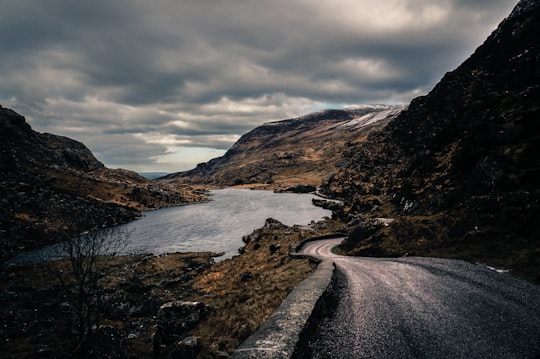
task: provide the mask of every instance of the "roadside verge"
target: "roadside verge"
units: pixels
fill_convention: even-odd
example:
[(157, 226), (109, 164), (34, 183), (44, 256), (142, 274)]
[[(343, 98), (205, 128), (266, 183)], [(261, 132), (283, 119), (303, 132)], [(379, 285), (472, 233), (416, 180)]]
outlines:
[[(273, 315), (252, 335), (242, 343), (231, 357), (236, 359), (255, 358), (300, 358), (309, 357), (308, 349), (305, 345), (315, 329), (320, 318), (327, 314), (332, 307), (335, 300), (332, 283), (336, 273), (333, 261), (309, 257), (320, 263), (316, 271), (293, 289)], [(345, 234), (333, 234), (324, 236), (311, 238), (297, 244), (294, 248), (293, 256), (304, 256), (306, 255), (295, 253), (307, 242), (324, 239), (345, 237)]]

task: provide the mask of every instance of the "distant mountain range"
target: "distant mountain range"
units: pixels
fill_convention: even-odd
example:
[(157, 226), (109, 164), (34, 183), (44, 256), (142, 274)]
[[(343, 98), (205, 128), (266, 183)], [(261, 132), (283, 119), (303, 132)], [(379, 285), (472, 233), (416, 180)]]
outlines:
[(149, 179), (154, 179), (158, 178), (163, 177), (169, 174), (168, 172), (139, 172), (138, 174), (143, 177)]

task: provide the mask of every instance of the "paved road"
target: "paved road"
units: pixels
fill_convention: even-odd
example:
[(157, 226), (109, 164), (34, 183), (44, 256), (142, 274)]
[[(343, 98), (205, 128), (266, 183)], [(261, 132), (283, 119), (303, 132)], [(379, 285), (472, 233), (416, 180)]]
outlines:
[(487, 268), (462, 261), (412, 257), (393, 259), (360, 258), (337, 256), (330, 251), (341, 239), (307, 243), (300, 252), (331, 259), (336, 263), (338, 270), (338, 292), (340, 299), (338, 306), (333, 314), (321, 322), (318, 332), (311, 340), (312, 358), (528, 358), (540, 358), (540, 287), (513, 278), (507, 274), (498, 273)]

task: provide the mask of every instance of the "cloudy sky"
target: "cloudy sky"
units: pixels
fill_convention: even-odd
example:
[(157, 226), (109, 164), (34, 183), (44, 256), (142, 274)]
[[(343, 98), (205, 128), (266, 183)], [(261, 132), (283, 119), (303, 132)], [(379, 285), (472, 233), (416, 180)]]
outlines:
[(192, 168), (195, 164), (223, 154), (242, 134), (265, 122), (297, 116), (321, 109), (373, 103), (407, 103), (414, 97), (427, 93), (446, 72), (455, 68), (472, 53), (510, 12), (518, 0), (168, 0), (103, 0), (83, 1), (61, 0), (0, 0), (0, 104), (24, 115), (35, 130), (67, 136), (83, 142), (109, 167), (120, 167), (140, 171), (177, 171)]

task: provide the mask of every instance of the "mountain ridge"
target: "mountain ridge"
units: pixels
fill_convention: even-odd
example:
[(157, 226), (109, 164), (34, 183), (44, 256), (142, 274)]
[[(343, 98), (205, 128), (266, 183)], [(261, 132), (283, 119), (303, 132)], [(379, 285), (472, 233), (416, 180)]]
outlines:
[(349, 108), (340, 110), (332, 109), (315, 112), (295, 118), (269, 122), (257, 127), (245, 134), (222, 156), (200, 164), (194, 169), (187, 171), (174, 173), (160, 179), (184, 183), (195, 183), (220, 186), (236, 186), (240, 185), (255, 186), (273, 189), (283, 189), (293, 186), (301, 185), (316, 186), (335, 169), (334, 160), (337, 154), (352, 141), (361, 141), (371, 132), (381, 128), (407, 106), (401, 105), (367, 105), (359, 107)]
[(162, 183), (152, 182), (131, 171), (120, 169), (110, 169), (104, 166), (83, 143), (67, 137), (35, 132), (22, 116), (12, 110), (0, 107), (0, 261), (22, 250), (42, 245), (76, 235), (83, 231), (102, 226), (108, 226), (127, 222), (138, 217), (140, 211), (167, 206), (192, 203), (204, 200), (205, 196), (186, 187), (175, 187)]

